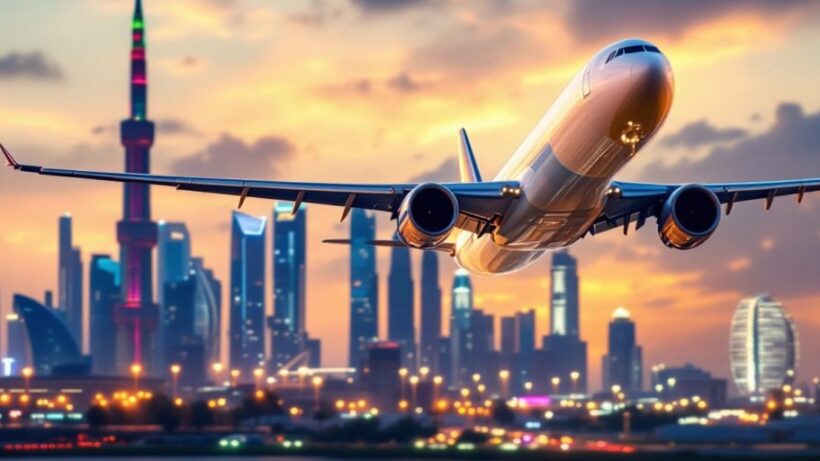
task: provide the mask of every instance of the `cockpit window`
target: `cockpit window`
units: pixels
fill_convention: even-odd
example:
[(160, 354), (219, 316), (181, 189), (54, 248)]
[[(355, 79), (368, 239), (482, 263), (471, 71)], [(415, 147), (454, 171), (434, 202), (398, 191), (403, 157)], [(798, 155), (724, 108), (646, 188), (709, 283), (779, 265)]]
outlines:
[(655, 53), (662, 54), (659, 49), (655, 46), (649, 45), (632, 45), (617, 50), (613, 50), (606, 59), (605, 64), (618, 57), (624, 54), (627, 54), (643, 52), (651, 52)]

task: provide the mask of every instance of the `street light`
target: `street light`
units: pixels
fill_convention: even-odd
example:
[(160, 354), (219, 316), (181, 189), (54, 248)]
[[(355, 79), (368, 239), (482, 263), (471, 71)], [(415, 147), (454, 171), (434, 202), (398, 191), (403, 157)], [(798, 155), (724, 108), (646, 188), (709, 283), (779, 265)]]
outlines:
[(570, 377), (572, 381), (572, 390), (573, 394), (577, 394), (577, 384), (580, 377), (580, 372), (576, 371), (572, 371), (570, 374)]
[(400, 368), (398, 371), (400, 377), (401, 391), (401, 398), (402, 400), (406, 400), (406, 385), (405, 381), (407, 376), (409, 372), (408, 369), (404, 368)]
[(212, 364), (211, 368), (214, 374), (214, 379), (218, 386), (219, 383), (220, 384), (222, 372), (223, 372), (224, 368), (223, 364), (218, 362), (216, 362)]
[(504, 369), (504, 370), (499, 371), (499, 376), (501, 383), (501, 398), (506, 400), (508, 392), (508, 381), (510, 374), (509, 370)]
[(524, 387), (526, 391), (531, 391), (533, 387), (533, 383), (530, 381), (528, 381), (524, 383)]
[(238, 378), (240, 377), (241, 373), (242, 372), (238, 369), (233, 369), (230, 371), (231, 383), (231, 387), (236, 387), (238, 382)]
[(553, 390), (553, 393), (556, 394), (558, 393), (558, 388), (560, 384), (561, 381), (559, 377), (555, 376), (556, 377), (552, 377), (551, 382)]
[(417, 386), (419, 382), (419, 377), (414, 375), (410, 377), (409, 381), (412, 387), (412, 407), (414, 411), (417, 406)]
[(443, 377), (441, 376), (436, 376), (433, 378), (434, 390), (434, 396), (433, 400), (438, 402), (439, 396), (439, 389), (443, 382)]
[(476, 373), (472, 375), (472, 380), (476, 383), (478, 383), (481, 379), (481, 375), (477, 373)]
[(426, 380), (426, 378), (430, 371), (429, 367), (424, 366), (419, 369), (419, 372), (421, 376), (422, 381)]
[(134, 390), (137, 391), (139, 387), (139, 379), (141, 372), (142, 374), (143, 369), (142, 365), (138, 363), (133, 363), (130, 368), (130, 371), (134, 379)]
[(319, 376), (315, 376), (312, 378), (312, 382), (314, 390), (314, 407), (316, 412), (318, 412), (320, 408), (320, 390), (323, 383), (323, 378)]
[(253, 370), (253, 374), (255, 383), (255, 391), (258, 391), (260, 388), (261, 380), (264, 374), (264, 370), (261, 368), (257, 368)]
[(170, 371), (172, 375), (172, 395), (175, 400), (178, 396), (178, 378), (181, 371), (181, 366), (177, 364), (173, 364), (170, 368)]
[(26, 367), (22, 369), (22, 374), (24, 378), (25, 382), (25, 388), (26, 394), (28, 394), (30, 390), (30, 381), (31, 379), (34, 374), (34, 369), (30, 367)]

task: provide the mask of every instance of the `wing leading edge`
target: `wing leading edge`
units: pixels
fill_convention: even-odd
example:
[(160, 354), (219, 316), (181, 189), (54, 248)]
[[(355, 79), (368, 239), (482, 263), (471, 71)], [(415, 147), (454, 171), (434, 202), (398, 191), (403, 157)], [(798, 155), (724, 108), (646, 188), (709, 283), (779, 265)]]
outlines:
[[(132, 173), (119, 173), (50, 168), (18, 163), (4, 146), (0, 147), (8, 163), (15, 170), (43, 175), (117, 182), (126, 182), (173, 187), (180, 190), (239, 196), (239, 208), (248, 197), (295, 202), (294, 210), (303, 203), (311, 203), (344, 207), (342, 214), (343, 221), (352, 207), (389, 212), (395, 219), (404, 196), (419, 184), (408, 183), (388, 184), (347, 184), (271, 181), (159, 175)], [(496, 223), (499, 216), (503, 216), (511, 201), (516, 198), (520, 185), (514, 181), (474, 183), (446, 183), (441, 185), (450, 190), (458, 200), (461, 215), (457, 223), (458, 228), (473, 231), (483, 229)]]
[[(658, 217), (665, 200), (683, 184), (658, 184), (617, 182), (612, 183), (608, 192), (607, 202), (601, 215), (589, 229), (589, 233), (593, 234), (616, 228), (622, 228), (626, 235), (630, 223), (636, 222), (636, 229), (642, 227), (648, 217)], [(796, 195), (797, 202), (801, 203), (806, 193), (820, 191), (820, 178), (807, 178), (803, 179), (757, 182), (713, 183), (701, 184), (716, 195), (720, 203), (726, 205), (726, 215), (730, 214), (735, 203), (756, 200), (763, 200), (765, 210), (771, 209), (775, 197)]]

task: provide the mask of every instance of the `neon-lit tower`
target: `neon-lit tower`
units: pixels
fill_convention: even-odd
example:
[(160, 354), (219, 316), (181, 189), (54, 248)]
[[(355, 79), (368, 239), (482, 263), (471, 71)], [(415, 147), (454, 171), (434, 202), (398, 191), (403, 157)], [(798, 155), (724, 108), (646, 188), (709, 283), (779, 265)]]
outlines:
[[(159, 310), (153, 301), (152, 284), (152, 251), (157, 242), (157, 225), (151, 221), (150, 194), (147, 184), (125, 184), (123, 202), (124, 206), (122, 219), (117, 225), (117, 235), (121, 250), (122, 284), (122, 301), (115, 312), (115, 321), (117, 325), (117, 364), (119, 372), (124, 372), (131, 363), (140, 363), (150, 372), (155, 366), (155, 332), (158, 324)], [(121, 123), (121, 141), (126, 150), (125, 170), (130, 173), (148, 173), (150, 169), (150, 149), (154, 140), (154, 124), (147, 120), (147, 71), (145, 55), (145, 32), (141, 0), (137, 0), (132, 25), (131, 75), (130, 89), (131, 101), (130, 117)]]

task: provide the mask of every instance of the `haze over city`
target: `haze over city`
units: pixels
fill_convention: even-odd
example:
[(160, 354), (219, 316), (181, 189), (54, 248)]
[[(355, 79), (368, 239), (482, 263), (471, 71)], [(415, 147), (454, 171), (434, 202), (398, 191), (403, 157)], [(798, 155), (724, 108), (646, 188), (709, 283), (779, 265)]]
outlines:
[[(458, 128), (468, 128), (482, 169), (492, 176), (583, 63), (604, 44), (626, 37), (642, 37), (660, 45), (675, 69), (676, 99), (663, 131), (618, 178), (653, 181), (760, 180), (820, 175), (820, 94), (813, 90), (820, 63), (812, 58), (820, 36), (818, 7), (814, 2), (698, 2), (692, 3), (609, 2), (611, 12), (593, 7), (594, 2), (558, 3), (533, 2), (345, 1), (290, 2), (285, 6), (259, 0), (147, 2), (151, 118), (158, 123), (152, 170), (158, 173), (255, 177), (261, 179), (359, 182), (457, 179), (455, 156)], [(820, 298), (811, 268), (820, 245), (818, 197), (808, 196), (799, 208), (793, 199), (778, 199), (766, 214), (761, 203), (740, 204), (705, 246), (687, 253), (664, 249), (651, 225), (626, 238), (617, 231), (581, 242), (571, 252), (579, 259), (582, 335), (589, 345), (590, 388), (598, 389), (608, 321), (617, 306), (628, 307), (637, 326), (645, 364), (693, 362), (727, 378), (729, 322), (740, 298), (766, 292), (782, 301), (797, 325), (804, 359), (820, 347), (814, 307)], [(127, 116), (128, 49), (131, 2), (90, 0), (73, 2), (15, 1), (3, 6), (15, 12), (0, 19), (0, 131), (4, 142), (31, 162), (66, 167), (117, 171), (123, 169), (117, 122)], [(3, 310), (8, 312), (12, 292), (38, 297), (57, 286), (57, 217), (70, 211), (86, 264), (91, 253), (117, 253), (115, 224), (121, 209), (121, 186), (39, 178), (2, 171), (0, 175), (0, 254), (0, 282)], [(322, 238), (347, 237), (348, 224), (339, 225), (339, 210), (310, 206), (307, 231), (307, 330), (322, 341), (325, 365), (346, 364), (348, 320), (348, 248), (322, 245)], [(202, 256), (225, 284), (229, 279), (230, 213), (237, 199), (154, 189), (152, 199), (155, 219), (188, 223), (195, 255)], [(549, 257), (510, 277), (473, 277), (476, 306), (499, 316), (535, 307), (540, 338), (548, 325)], [(379, 250), (382, 336), (386, 336), (386, 288), (390, 251)], [(455, 265), (441, 257), (444, 317), (449, 319), (449, 289)], [(274, 203), (250, 198), (242, 209), (251, 214), (269, 217)], [(802, 360), (798, 375), (806, 379), (820, 372), (814, 360)], [(394, 224), (381, 218), (378, 236), (388, 239)], [(420, 255), (413, 255), (417, 284)]]

